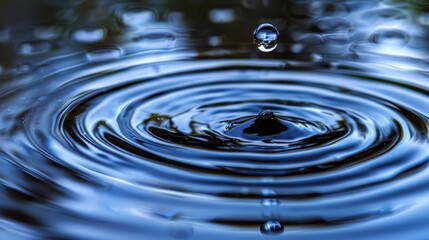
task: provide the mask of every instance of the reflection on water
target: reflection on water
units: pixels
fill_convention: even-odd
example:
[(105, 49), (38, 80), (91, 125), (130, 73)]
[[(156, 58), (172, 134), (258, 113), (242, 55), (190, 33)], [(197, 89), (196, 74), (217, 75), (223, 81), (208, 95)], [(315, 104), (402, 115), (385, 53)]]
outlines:
[[(27, 1), (22, 0), (0, 3), (0, 239), (395, 239), (426, 239), (429, 216), (428, 188), (429, 110), (428, 58), (429, 18), (425, 1), (253, 1), (143, 1)], [(273, 24), (269, 34), (255, 35), (267, 52), (259, 51), (253, 41), (254, 30), (263, 23)]]

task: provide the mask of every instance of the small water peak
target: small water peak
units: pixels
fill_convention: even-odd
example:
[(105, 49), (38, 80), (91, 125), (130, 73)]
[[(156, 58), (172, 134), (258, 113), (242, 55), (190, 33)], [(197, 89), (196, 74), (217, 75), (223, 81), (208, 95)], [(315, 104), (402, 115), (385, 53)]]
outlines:
[(267, 110), (262, 111), (258, 116), (258, 119), (263, 120), (275, 120), (276, 118), (275, 114), (271, 111)]
[(244, 133), (251, 134), (256, 134), (259, 136), (266, 136), (275, 135), (287, 130), (289, 128), (288, 127), (281, 123), (281, 122), (273, 112), (268, 110), (264, 110), (257, 116), (252, 124), (248, 127), (243, 130)]

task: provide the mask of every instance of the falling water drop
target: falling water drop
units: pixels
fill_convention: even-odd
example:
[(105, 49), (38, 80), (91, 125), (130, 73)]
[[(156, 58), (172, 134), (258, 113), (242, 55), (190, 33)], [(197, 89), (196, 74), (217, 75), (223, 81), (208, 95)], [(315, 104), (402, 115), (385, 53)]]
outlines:
[(270, 220), (270, 221), (265, 222), (260, 228), (261, 233), (265, 235), (277, 235), (283, 233), (284, 229), (284, 226), (279, 222), (274, 220)]
[(259, 25), (255, 30), (253, 34), (254, 42), (257, 45), (258, 49), (264, 52), (269, 52), (275, 49), (279, 40), (279, 32), (273, 25), (266, 23)]

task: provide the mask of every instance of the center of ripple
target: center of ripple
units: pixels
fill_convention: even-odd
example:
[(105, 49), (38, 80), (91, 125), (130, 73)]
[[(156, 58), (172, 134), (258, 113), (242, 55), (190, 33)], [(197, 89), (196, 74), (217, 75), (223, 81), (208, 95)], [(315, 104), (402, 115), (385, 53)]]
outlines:
[(227, 123), (225, 135), (249, 141), (261, 141), (265, 143), (288, 142), (294, 142), (316, 135), (320, 135), (327, 132), (327, 129), (321, 126), (306, 120), (294, 117), (283, 116), (268, 110), (264, 110), (256, 116), (238, 118)]
[(279, 101), (271, 99), (259, 100), (218, 102), (214, 99), (211, 104), (201, 104), (190, 109), (186, 109), (175, 115), (153, 113), (142, 121), (139, 127), (142, 132), (146, 132), (165, 143), (174, 144), (201, 149), (212, 150), (246, 152), (258, 152), (262, 153), (297, 150), (327, 144), (346, 135), (350, 130), (350, 120), (344, 114), (335, 110), (305, 102), (285, 101)]

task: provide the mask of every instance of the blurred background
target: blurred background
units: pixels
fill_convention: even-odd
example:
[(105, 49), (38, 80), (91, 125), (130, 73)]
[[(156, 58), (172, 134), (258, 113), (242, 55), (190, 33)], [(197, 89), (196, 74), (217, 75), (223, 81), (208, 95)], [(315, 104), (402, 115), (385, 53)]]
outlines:
[[(174, 1), (161, 0), (157, 1), (79, 0), (74, 1), (36, 0), (32, 1), (22, 0), (12, 1), (2, 0), (0, 4), (0, 61), (4, 74), (22, 71), (49, 58), (80, 51), (89, 51), (100, 48), (117, 49), (124, 55), (150, 49), (196, 48), (200, 50), (213, 49), (230, 49), (247, 51), (249, 57), (260, 58), (264, 57), (303, 60), (308, 61), (353, 58), (357, 60), (371, 53), (425, 59), (428, 51), (428, 30), (429, 18), (425, 1), (316, 1), (296, 0), (274, 1), (269, 0), (201, 1), (196, 0)], [(275, 52), (268, 54), (260, 54), (253, 45), (252, 32), (260, 24), (266, 22), (273, 24), (280, 31), (280, 42)]]

